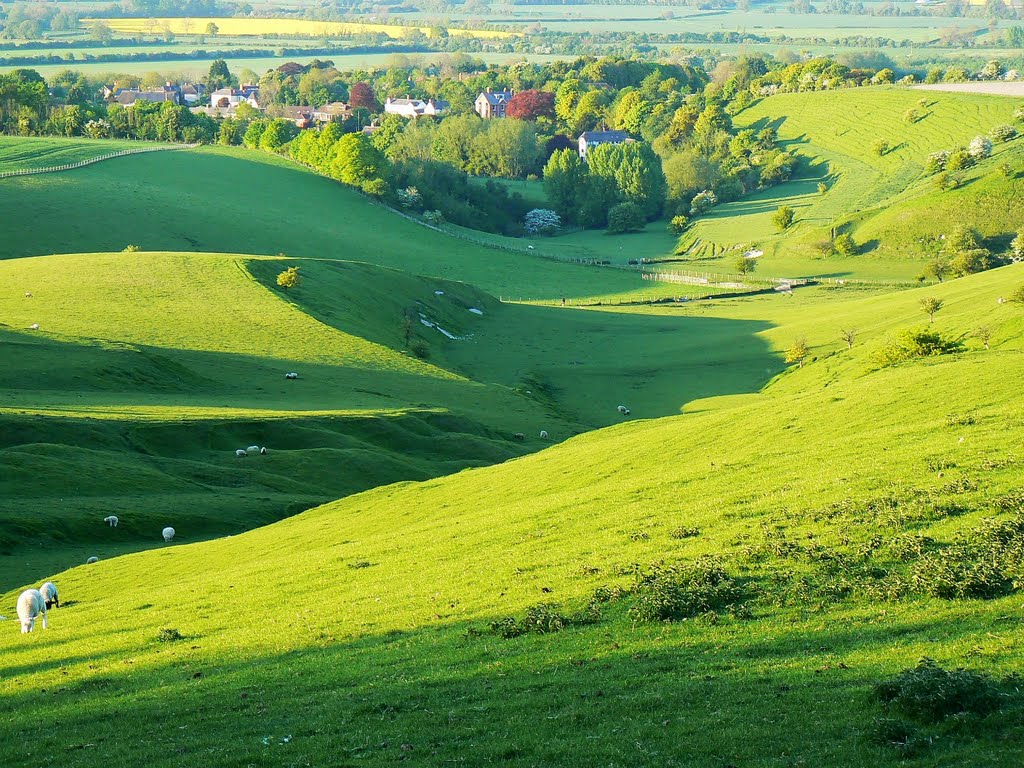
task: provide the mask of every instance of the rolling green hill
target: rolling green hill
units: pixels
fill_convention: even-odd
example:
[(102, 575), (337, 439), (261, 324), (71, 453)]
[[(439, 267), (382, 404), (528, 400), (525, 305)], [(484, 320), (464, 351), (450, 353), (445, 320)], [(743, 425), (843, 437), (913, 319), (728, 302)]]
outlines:
[(53, 137), (22, 137), (0, 136), (0, 173), (8, 171), (47, 168), (80, 162), (123, 150), (155, 146), (136, 141), (116, 140), (65, 139)]
[[(777, 377), (760, 395), (702, 400), (674, 418), (640, 421), (586, 434), (534, 455), (440, 479), (382, 487), (323, 506), (244, 535), (132, 555), (56, 574), (66, 606), (52, 613), (51, 629), (24, 638), (11, 627), (0, 633), (1, 759), (6, 766), (37, 765), (44, 756), (70, 754), (80, 766), (199, 761), (208, 765), (418, 763), (687, 766), (862, 765), (1019, 765), (1024, 701), (1013, 681), (993, 692), (990, 708), (946, 716), (923, 700), (932, 685), (895, 695), (907, 712), (884, 708), (873, 687), (927, 655), (948, 670), (963, 666), (999, 679), (1020, 669), (1020, 575), (1024, 543), (1019, 456), (1024, 317), (1018, 304), (997, 302), (1024, 281), (1024, 268), (1013, 266), (949, 283), (883, 297), (836, 291), (690, 307), (686, 311), (763, 322), (762, 338), (777, 349), (806, 334), (814, 359)], [(928, 295), (946, 301), (930, 328), (963, 343), (962, 351), (879, 368), (875, 355), (903, 330), (928, 323), (917, 302)], [(833, 326), (861, 329), (852, 350), (839, 344)], [(990, 350), (972, 336), (982, 324), (992, 329)], [(4, 615), (13, 614), (14, 589), (2, 597)], [(989, 694), (977, 683), (971, 711)]]
[[(964, 172), (960, 188), (939, 192), (923, 168), (930, 153), (967, 145), (974, 136), (986, 135), (993, 127), (1012, 123), (1014, 100), (1004, 97), (875, 87), (827, 92), (783, 94), (764, 99), (735, 117), (736, 125), (777, 129), (782, 145), (798, 153), (803, 162), (795, 180), (742, 200), (720, 206), (693, 226), (682, 244), (702, 265), (728, 269), (742, 248), (764, 249), (758, 272), (774, 275), (825, 275), (887, 280), (913, 280), (933, 251), (927, 249), (955, 222), (977, 227), (996, 250), (1005, 250), (1021, 221), (1019, 169), (1024, 165), (1020, 140), (996, 145), (993, 157)], [(818, 246), (833, 231), (850, 233), (862, 251), (854, 257), (821, 257)], [(796, 225), (782, 236), (775, 231), (769, 218), (781, 204), (796, 209)], [(886, 140), (891, 148), (880, 156), (873, 148), (878, 140)], [(1008, 177), (997, 170), (1004, 162), (1014, 170)], [(909, 123), (906, 116), (909, 110), (918, 110), (918, 120)], [(818, 181), (828, 184), (824, 195), (816, 191)]]

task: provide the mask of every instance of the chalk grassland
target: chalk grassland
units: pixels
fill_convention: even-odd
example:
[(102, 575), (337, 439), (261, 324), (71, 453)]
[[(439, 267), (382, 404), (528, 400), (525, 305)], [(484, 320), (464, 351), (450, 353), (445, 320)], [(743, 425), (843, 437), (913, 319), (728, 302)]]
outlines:
[[(874, 88), (800, 94), (785, 94), (764, 99), (735, 117), (736, 125), (777, 128), (782, 144), (802, 156), (802, 168), (795, 180), (751, 197), (719, 206), (709, 216), (698, 219), (679, 245), (694, 262), (723, 270), (742, 248), (756, 247), (766, 252), (758, 266), (759, 273), (912, 280), (929, 257), (922, 240), (934, 241), (955, 223), (974, 226), (1005, 249), (1020, 220), (1017, 174), (1006, 176), (996, 170), (1003, 162), (1019, 168), (1022, 150), (1017, 141), (996, 145), (993, 157), (964, 173), (964, 182), (957, 190), (940, 192), (923, 170), (929, 153), (966, 145), (974, 136), (987, 134), (994, 126), (1012, 123), (1013, 101), (1004, 97)], [(821, 257), (817, 246), (833, 230), (850, 233), (861, 247), (861, 254), (852, 258)], [(784, 234), (777, 233), (771, 223), (772, 213), (783, 204), (796, 209), (796, 226)], [(889, 149), (881, 156), (873, 149), (879, 140), (888, 141)], [(918, 110), (919, 120), (910, 123), (905, 116), (910, 109)], [(818, 194), (817, 182), (826, 183), (827, 192)]]
[[(1016, 593), (987, 600), (946, 600), (915, 593), (885, 600), (860, 590), (877, 567), (891, 573), (918, 567), (894, 554), (897, 541), (919, 541), (932, 553), (999, 514), (997, 502), (1018, 492), (1022, 312), (994, 299), (1024, 279), (1021, 267), (1010, 267), (941, 286), (887, 297), (838, 301), (837, 314), (865, 328), (853, 351), (809, 334), (817, 359), (780, 377), (762, 396), (699, 403), (686, 415), (590, 433), (540, 454), (442, 479), (375, 489), (240, 536), (126, 557), (56, 575), (67, 605), (51, 616), (51, 629), (23, 638), (9, 625), (0, 637), (2, 651), (0, 754), (6, 766), (36, 765), (42, 756), (74, 750), (76, 766), (166, 764), (168, 754), (194, 756), (211, 765), (318, 762), (324, 754), (371, 765), (394, 761), (585, 765), (622, 762), (643, 766), (820, 764), (898, 766), (906, 763), (901, 746), (885, 739), (888, 714), (872, 696), (872, 685), (925, 657), (1003, 676), (1016, 671), (1022, 648)], [(634, 622), (623, 601), (612, 597), (592, 624), (504, 640), (488, 624), (545, 602), (564, 615), (583, 608), (599, 585), (632, 587), (636, 569), (703, 556), (718, 555), (737, 579), (751, 612), (663, 623)], [(920, 765), (1018, 766), (1021, 754), (1020, 702), (1011, 692), (996, 714), (933, 726), (905, 722)], [(967, 339), (964, 353), (877, 370), (869, 362), (887, 335), (914, 324), (917, 300), (930, 293), (947, 301), (934, 328)], [(851, 592), (829, 591), (831, 558), (856, 558), (871, 552)], [(761, 299), (742, 303), (743, 311), (764, 318), (793, 306)], [(968, 338), (981, 321), (993, 325), (992, 350)], [(810, 313), (775, 332), (781, 338), (821, 321)], [(10, 590), (0, 601), (9, 615), (18, 591)], [(154, 735), (154, 722), (175, 724)]]
[[(758, 390), (780, 364), (755, 334), (764, 328), (758, 322), (687, 320), (669, 317), (573, 312), (546, 307), (504, 305), (470, 285), (337, 259), (263, 258), (227, 254), (146, 252), (77, 254), (0, 261), (0, 359), (19, 372), (0, 386), (0, 587), (31, 573), (61, 570), (94, 554), (105, 557), (155, 545), (153, 533), (175, 518), (183, 542), (236, 533), (334, 498), (400, 480), (421, 479), (498, 461), (622, 419), (615, 406), (626, 398), (640, 418), (674, 414), (695, 398)], [(300, 284), (287, 292), (276, 286), (276, 276), (288, 265), (300, 268)], [(233, 452), (253, 444), (269, 446), (269, 456), (238, 459)], [(111, 539), (97, 522), (110, 513), (125, 520)], [(290, 370), (301, 374), (297, 382), (283, 379)]]
[[(5, 179), (0, 185), (0, 199), (9, 215), (0, 222), (0, 258), (84, 251), (118, 251), (132, 243), (146, 250), (226, 252), (364, 261), (421, 275), (468, 282), (494, 295), (557, 301), (562, 297), (614, 300), (675, 294), (680, 288), (645, 283), (636, 272), (593, 268), (539, 257), (520, 240), (502, 239), (500, 250), (479, 245), (487, 238), (461, 239), (431, 230), (369, 203), (364, 196), (279, 157), (246, 150), (205, 147), (197, 150), (132, 156), (49, 177)], [(19, 222), (45, 220), (48, 226), (24, 226)]]
[(131, 141), (82, 139), (71, 142), (63, 139), (44, 137), (14, 137), (0, 136), (0, 173), (8, 171), (47, 168), (70, 164), (129, 149), (137, 149), (161, 145), (155, 143)]
[[(394, 39), (406, 38), (413, 30), (429, 35), (431, 27), (407, 27), (396, 25), (298, 20), (294, 19), (203, 18), (199, 19), (171, 18), (139, 19), (102, 19), (116, 33), (158, 33), (168, 30), (176, 34), (201, 34), (209, 23), (216, 24), (219, 34), (231, 36), (289, 35), (332, 36), (349, 36), (361, 34), (384, 34)], [(494, 30), (476, 30), (452, 28), (447, 31), (451, 36), (462, 36), (494, 40), (518, 38), (517, 33)], [(83, 23), (88, 24), (99, 21), (95, 19), (83, 19)]]

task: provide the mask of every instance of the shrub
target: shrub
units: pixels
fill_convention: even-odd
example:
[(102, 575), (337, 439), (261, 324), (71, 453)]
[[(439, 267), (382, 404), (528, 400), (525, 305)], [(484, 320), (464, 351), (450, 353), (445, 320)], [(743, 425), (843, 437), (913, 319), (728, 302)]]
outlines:
[(801, 369), (805, 360), (809, 354), (809, 348), (805, 338), (801, 337), (795, 339), (785, 353), (785, 363), (797, 363)]
[(163, 628), (158, 631), (157, 638), (157, 642), (172, 642), (184, 639), (183, 635), (175, 628)]
[(549, 604), (541, 604), (528, 608), (523, 618), (519, 620), (511, 616), (490, 623), (490, 629), (506, 640), (528, 634), (547, 634), (557, 632), (571, 625), (587, 623), (594, 620), (596, 608), (594, 601), (590, 601), (593, 609), (586, 614), (572, 617), (566, 616), (557, 611), (557, 606)]
[(691, 202), (690, 211), (690, 216), (696, 216), (705, 213), (717, 204), (718, 200), (714, 191), (710, 190), (704, 190), (696, 195)]
[(669, 537), (675, 539), (685, 539), (699, 536), (700, 532), (699, 528), (684, 526), (680, 526), (669, 531)]
[(276, 281), (278, 286), (288, 289), (294, 288), (299, 283), (299, 267), (293, 265), (277, 275)]
[(925, 168), (926, 172), (933, 174), (945, 169), (951, 152), (944, 150), (931, 153), (926, 160)]
[(668, 230), (673, 234), (681, 234), (687, 227), (689, 222), (687, 216), (679, 214), (681, 215), (673, 216), (668, 226)]
[(440, 210), (427, 210), (422, 215), (424, 221), (428, 224), (436, 227), (442, 225), (446, 219)]
[(838, 254), (845, 257), (856, 255), (859, 248), (849, 233), (844, 233), (837, 236), (832, 243), (832, 249)]
[(971, 140), (968, 146), (967, 151), (971, 158), (975, 161), (990, 157), (992, 153), (993, 147), (992, 141), (987, 136), (977, 136)]
[(656, 566), (638, 578), (633, 592), (636, 602), (629, 611), (635, 618), (645, 621), (667, 621), (687, 618), (721, 610), (740, 602), (743, 595), (741, 589), (734, 579), (714, 560), (703, 558), (691, 564), (672, 566)]
[(624, 233), (643, 229), (645, 222), (643, 211), (637, 204), (630, 202), (623, 202), (611, 208), (608, 213), (607, 233), (612, 234)]
[(1012, 582), (998, 562), (992, 562), (983, 556), (987, 548), (981, 546), (964, 543), (926, 554), (915, 564), (910, 575), (910, 585), (919, 592), (943, 599), (964, 599), (968, 598), (989, 599), (1003, 596), (1012, 591)]
[(415, 186), (410, 186), (403, 189), (399, 189), (396, 194), (399, 204), (403, 209), (410, 210), (421, 210), (423, 202), (421, 194)]
[(828, 185), (824, 182), (818, 182), (817, 187), (817, 192), (820, 194), (825, 194), (828, 189)]
[(425, 360), (430, 357), (430, 348), (426, 341), (420, 340), (415, 340), (410, 346), (410, 350), (417, 358)]
[(878, 139), (872, 146), (872, 151), (879, 156), (883, 156), (888, 153), (891, 147), (889, 141), (882, 139)]
[(1008, 300), (1012, 302), (1024, 304), (1024, 284), (1021, 284), (1008, 294)]
[(1010, 245), (1010, 257), (1013, 262), (1019, 262), (1024, 261), (1024, 230), (1019, 230), (1016, 234)]
[(795, 218), (795, 211), (789, 206), (784, 205), (779, 207), (772, 217), (772, 222), (779, 231), (783, 231), (789, 228), (792, 224)]
[(1005, 124), (1003, 125), (995, 126), (990, 130), (989, 135), (992, 141), (1001, 142), (1009, 141), (1015, 138), (1017, 134), (1016, 128), (1009, 124)]
[(983, 715), (999, 709), (999, 690), (990, 676), (963, 669), (947, 671), (931, 659), (923, 657), (915, 668), (906, 670), (895, 676), (876, 685), (874, 689), (874, 696), (888, 708), (925, 723), (938, 723), (951, 716), (963, 713)]
[(527, 212), (524, 218), (523, 226), (525, 231), (529, 234), (553, 234), (561, 228), (561, 219), (558, 213), (549, 209), (544, 209), (536, 208)]
[(129, 244), (123, 249), (123, 253), (132, 253), (139, 252), (142, 250), (140, 246), (135, 244)]
[(958, 352), (962, 347), (962, 343), (957, 340), (945, 337), (939, 331), (932, 331), (925, 328), (903, 330), (895, 340), (891, 341), (875, 353), (874, 358), (876, 362), (883, 367), (900, 363), (914, 358), (927, 357)]
[(975, 248), (959, 252), (950, 262), (950, 268), (956, 275), (961, 276), (972, 274), (990, 269), (994, 264), (989, 250), (984, 248)]
[(956, 148), (948, 153), (945, 170), (950, 171), (957, 171), (966, 169), (970, 167), (974, 164), (974, 159), (968, 150), (961, 148)]
[(920, 120), (921, 116), (919, 111), (915, 108), (910, 108), (904, 113), (903, 118), (904, 122), (912, 124)]

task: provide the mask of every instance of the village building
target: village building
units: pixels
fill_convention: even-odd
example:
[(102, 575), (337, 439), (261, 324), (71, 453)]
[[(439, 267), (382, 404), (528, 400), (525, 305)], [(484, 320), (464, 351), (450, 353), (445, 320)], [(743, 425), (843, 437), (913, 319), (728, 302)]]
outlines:
[(611, 130), (609, 131), (591, 131), (582, 133), (578, 140), (578, 151), (580, 159), (584, 160), (589, 149), (602, 144), (621, 144), (631, 140), (625, 132), (620, 130)]
[(474, 104), (474, 109), (481, 118), (486, 119), (504, 118), (506, 114), (506, 110), (508, 103), (512, 98), (515, 93), (511, 90), (494, 91), (489, 87), (487, 91), (479, 94)]
[(407, 118), (414, 118), (422, 116), (435, 116), (441, 114), (450, 106), (448, 102), (431, 99), (425, 101), (406, 97), (397, 99), (387, 98), (384, 107), (385, 113), (398, 115)]

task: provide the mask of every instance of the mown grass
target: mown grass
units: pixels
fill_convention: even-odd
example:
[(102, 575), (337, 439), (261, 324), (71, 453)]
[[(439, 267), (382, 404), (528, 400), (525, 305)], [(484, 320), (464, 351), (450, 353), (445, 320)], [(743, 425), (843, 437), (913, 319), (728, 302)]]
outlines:
[(45, 137), (18, 137), (0, 136), (0, 172), (29, 169), (47, 168), (79, 162), (126, 149), (135, 149), (148, 145), (132, 141), (78, 139), (74, 141)]
[[(904, 765), (902, 749), (879, 738), (879, 719), (889, 716), (872, 694), (876, 684), (927, 656), (950, 668), (965, 666), (1002, 677), (1016, 670), (1021, 648), (1016, 585), (988, 600), (934, 597), (925, 556), (956, 552), (956, 539), (1019, 515), (1022, 312), (994, 299), (1024, 279), (1016, 266), (940, 286), (883, 297), (787, 298), (768, 297), (706, 308), (775, 324), (764, 336), (779, 346), (806, 332), (816, 359), (777, 378), (762, 395), (702, 401), (675, 418), (641, 421), (583, 435), (541, 453), (440, 479), (382, 487), (239, 536), (124, 557), (56, 574), (66, 607), (54, 612), (50, 630), (23, 637), (10, 626), (0, 636), (4, 665), (0, 752), (5, 765), (29, 765), (69, 749), (80, 766), (202, 759), (206, 764), (271, 763), (395, 761), (589, 765), (599, 762), (641, 765)], [(635, 573), (714, 555), (736, 581), (745, 607), (667, 623), (635, 621), (629, 609), (640, 596)], [(1021, 700), (1011, 691), (990, 716), (918, 724), (921, 765), (1018, 765), (1021, 755)], [(933, 327), (966, 340), (965, 352), (878, 369), (872, 354), (890, 333), (927, 321), (915, 304), (930, 292), (947, 301)], [(505, 641), (489, 625), (544, 602), (567, 615), (582, 609), (602, 584), (624, 589), (585, 624)], [(853, 350), (839, 349), (824, 326), (855, 321), (863, 330)], [(994, 329), (989, 351), (967, 338), (981, 322)], [(922, 553), (890, 545), (916, 536)], [(8, 616), (18, 590), (0, 601)]]

